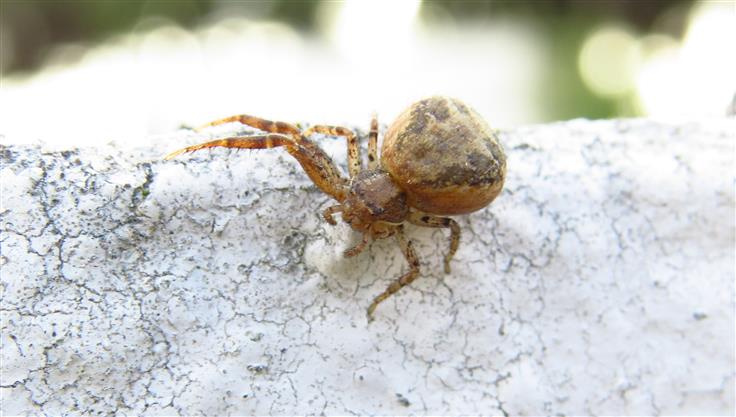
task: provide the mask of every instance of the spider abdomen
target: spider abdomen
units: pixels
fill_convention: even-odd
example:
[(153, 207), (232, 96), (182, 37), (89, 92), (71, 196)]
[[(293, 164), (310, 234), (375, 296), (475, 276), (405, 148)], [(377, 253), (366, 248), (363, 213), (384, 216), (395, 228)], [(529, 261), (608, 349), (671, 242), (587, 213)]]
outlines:
[(409, 206), (428, 213), (449, 215), (473, 212), (490, 204), (503, 188), (506, 171), (506, 156), (495, 133), (477, 112), (457, 99), (437, 96), (415, 102), (391, 124), (384, 138), (382, 149), (381, 164), (399, 186), (406, 192)]

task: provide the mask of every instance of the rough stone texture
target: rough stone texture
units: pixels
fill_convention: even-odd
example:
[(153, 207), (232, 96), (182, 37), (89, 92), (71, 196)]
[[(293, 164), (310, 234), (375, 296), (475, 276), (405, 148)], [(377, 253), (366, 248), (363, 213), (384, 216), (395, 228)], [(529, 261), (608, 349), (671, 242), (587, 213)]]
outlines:
[[(394, 240), (379, 241), (358, 258), (342, 259), (341, 252), (358, 240), (346, 225), (329, 226), (318, 213), (333, 203), (311, 184), (295, 162), (282, 150), (234, 152), (220, 149), (162, 162), (165, 152), (209, 138), (185, 131), (158, 138), (156, 146), (132, 151), (114, 146), (53, 152), (32, 146), (2, 147), (2, 414), (11, 414), (341, 414), (734, 414), (734, 119), (672, 125), (643, 120), (575, 121), (502, 132), (509, 159), (506, 189), (490, 208), (458, 218), (464, 232), (451, 275), (442, 274), (441, 257), (448, 244), (446, 231), (408, 227), (422, 261), (422, 277), (378, 308), (376, 320), (368, 326), (364, 308), (407, 267)], [(344, 143), (324, 138), (324, 144), (344, 167)], [(220, 136), (232, 126), (206, 133)]]

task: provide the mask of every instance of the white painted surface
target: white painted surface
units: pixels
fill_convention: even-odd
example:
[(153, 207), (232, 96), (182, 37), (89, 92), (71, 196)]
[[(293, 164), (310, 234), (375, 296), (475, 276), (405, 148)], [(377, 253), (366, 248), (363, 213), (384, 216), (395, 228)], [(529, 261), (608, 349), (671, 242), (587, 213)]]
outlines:
[[(422, 278), (379, 306), (374, 323), (366, 324), (365, 307), (407, 267), (394, 240), (377, 242), (357, 258), (343, 259), (340, 253), (358, 239), (345, 224), (329, 226), (318, 212), (333, 203), (313, 186), (285, 151), (207, 151), (165, 162), (159, 156), (178, 147), (207, 139), (185, 131), (156, 139), (160, 145), (131, 152), (114, 146), (48, 153), (37, 147), (9, 145), (2, 149), (2, 414), (302, 414), (734, 414), (734, 119), (669, 125), (642, 120), (576, 121), (519, 129), (501, 134), (509, 157), (507, 187), (492, 207), (458, 219), (464, 231), (451, 275), (442, 274), (441, 257), (448, 244), (446, 231), (407, 227), (422, 261)], [(320, 142), (344, 164), (344, 144), (326, 139)]]

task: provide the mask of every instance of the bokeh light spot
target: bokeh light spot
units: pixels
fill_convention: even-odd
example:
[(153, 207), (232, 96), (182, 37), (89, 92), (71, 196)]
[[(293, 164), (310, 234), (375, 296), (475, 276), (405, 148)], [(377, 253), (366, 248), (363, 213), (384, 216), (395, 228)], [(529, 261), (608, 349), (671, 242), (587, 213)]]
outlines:
[(640, 104), (646, 114), (656, 118), (677, 120), (687, 118), (721, 116), (725, 114), (736, 90), (736, 56), (733, 52), (733, 41), (736, 37), (736, 11), (732, 5), (720, 2), (702, 2), (695, 6), (690, 16), (686, 33), (681, 46), (673, 42), (659, 42), (653, 53), (647, 54), (637, 81)]
[(597, 30), (585, 41), (581, 50), (578, 61), (578, 67), (580, 74), (586, 85), (592, 91), (601, 96), (612, 97), (628, 94), (633, 88), (639, 63), (639, 53), (635, 38), (628, 32), (620, 28), (606, 27)]

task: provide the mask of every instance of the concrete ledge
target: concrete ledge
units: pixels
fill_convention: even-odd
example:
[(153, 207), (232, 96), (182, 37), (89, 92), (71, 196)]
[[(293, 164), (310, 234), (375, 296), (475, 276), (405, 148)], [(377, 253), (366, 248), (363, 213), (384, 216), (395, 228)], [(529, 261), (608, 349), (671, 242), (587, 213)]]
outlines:
[[(485, 210), (457, 218), (464, 232), (451, 275), (441, 272), (448, 236), (442, 231), (408, 227), (422, 261), (422, 278), (378, 307), (375, 321), (368, 326), (364, 308), (407, 267), (394, 240), (377, 242), (357, 258), (344, 259), (340, 253), (358, 239), (347, 225), (329, 226), (318, 213), (332, 202), (312, 185), (285, 151), (206, 151), (172, 161), (159, 159), (170, 150), (210, 138), (185, 131), (156, 139), (158, 144), (132, 151), (113, 146), (50, 152), (41, 147), (4, 145), (0, 150), (2, 183), (2, 414), (258, 414), (734, 414), (734, 119), (671, 125), (644, 120), (576, 121), (513, 130), (501, 134), (509, 157), (507, 187), (494, 204)], [(344, 143), (324, 138), (325, 147), (344, 166)], [(234, 126), (206, 132), (218, 136)]]

